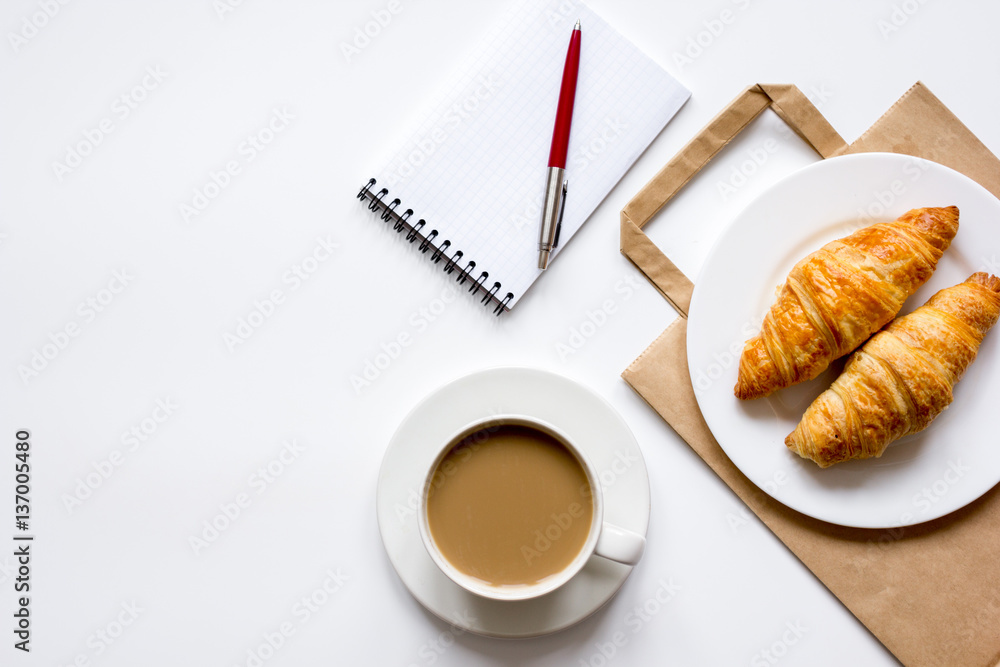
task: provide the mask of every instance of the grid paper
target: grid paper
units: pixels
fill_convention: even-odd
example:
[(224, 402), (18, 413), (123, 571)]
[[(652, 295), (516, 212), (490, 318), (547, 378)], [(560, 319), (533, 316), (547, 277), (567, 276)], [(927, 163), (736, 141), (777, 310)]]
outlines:
[(426, 219), (425, 234), (437, 229), (436, 246), (449, 240), (448, 257), (462, 251), (461, 267), (474, 260), (473, 278), (485, 271), (490, 275), (484, 284), (502, 283), (497, 298), (512, 294), (508, 307), (512, 307), (538, 277), (538, 239), (548, 157), (567, 46), (576, 20), (581, 20), (582, 39), (579, 75), (566, 171), (569, 186), (557, 255), (690, 95), (682, 85), (583, 4), (558, 0), (542, 4), (523, 2), (515, 6), (480, 43), (476, 51), (414, 121), (412, 133), (376, 173), (376, 189), (388, 188), (387, 200), (400, 199), (399, 211), (413, 209), (413, 220)]

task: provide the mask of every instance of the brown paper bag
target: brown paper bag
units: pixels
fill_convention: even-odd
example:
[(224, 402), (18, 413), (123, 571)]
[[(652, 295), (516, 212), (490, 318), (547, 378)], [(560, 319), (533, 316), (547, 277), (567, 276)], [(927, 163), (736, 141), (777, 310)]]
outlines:
[(788, 547), (888, 649), (906, 665), (966, 665), (978, 667), (1000, 666), (1000, 485), (973, 503), (940, 519), (910, 527), (881, 530), (847, 528), (812, 519), (770, 498), (737, 469), (714, 439), (699, 410), (688, 369), (686, 354), (686, 320), (693, 284), (643, 233), (642, 228), (702, 167), (759, 114), (770, 107), (822, 157), (873, 151), (902, 153), (930, 159), (964, 173), (1000, 198), (1000, 162), (921, 82), (915, 85), (859, 139), (849, 146), (795, 86), (758, 84), (745, 90), (672, 159), (621, 211), (621, 250), (681, 314), (623, 373), (623, 378), (648, 402)]

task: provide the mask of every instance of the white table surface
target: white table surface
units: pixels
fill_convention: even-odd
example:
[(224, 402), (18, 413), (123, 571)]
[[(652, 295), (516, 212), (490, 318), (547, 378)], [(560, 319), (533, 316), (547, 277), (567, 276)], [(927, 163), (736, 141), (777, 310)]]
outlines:
[[(512, 314), (495, 320), (465, 296), (449, 299), (449, 282), (375, 223), (353, 196), (410, 111), (504, 7), (451, 0), (336, 2), (228, 0), (165, 2), (10, 0), (0, 11), (5, 44), (0, 48), (0, 300), (4, 364), (0, 379), (0, 497), (4, 498), (0, 553), (0, 663), (16, 665), (255, 665), (252, 652), (285, 623), (295, 630), (263, 665), (593, 665), (612, 664), (889, 665), (897, 662), (622, 380), (619, 374), (676, 315), (618, 251), (618, 211), (683, 144), (744, 87), (755, 82), (791, 82), (809, 94), (845, 140), (852, 141), (917, 80), (923, 80), (994, 153), (1000, 153), (998, 4), (982, 2), (728, 0), (704, 3), (593, 0), (592, 6), (691, 89), (692, 97)], [(590, 619), (557, 635), (524, 641), (493, 640), (456, 632), (422, 609), (396, 577), (384, 553), (375, 520), (375, 481), (385, 446), (403, 415), (433, 388), (466, 372), (507, 363), (549, 369), (578, 380), (609, 400), (634, 431), (648, 464), (653, 503), (647, 554), (615, 599)], [(769, 184), (818, 158), (768, 111), (710, 165), (649, 229), (654, 240), (693, 278), (726, 221)], [(31, 649), (28, 655), (14, 649), (14, 432), (31, 431)], [(186, 220), (180, 210), (231, 161), (240, 169), (202, 211)], [(248, 339), (230, 349), (225, 337), (277, 290), (281, 300)], [(366, 387), (351, 380), (402, 336), (408, 342)], [(240, 514), (210, 542), (192, 547), (208, 521), (235, 506)], [(719, 187), (762, 149), (767, 159), (732, 192)], [(578, 348), (576, 334), (609, 299), (614, 309)], [(386, 24), (354, 54), (342, 48), (380, 16)], [(325, 585), (338, 589), (306, 615), (296, 603)], [(75, 168), (57, 169), (71, 147), (90, 141)], [(271, 124), (274, 140), (256, 150), (243, 142)], [(677, 589), (669, 603), (651, 604), (664, 584)], [(286, 273), (301, 265), (314, 270), (305, 281)]]

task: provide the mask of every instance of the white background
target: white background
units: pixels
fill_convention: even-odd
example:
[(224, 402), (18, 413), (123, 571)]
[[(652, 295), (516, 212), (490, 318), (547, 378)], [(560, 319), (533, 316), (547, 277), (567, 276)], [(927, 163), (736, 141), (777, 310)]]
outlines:
[[(698, 3), (594, 0), (591, 6), (692, 90), (692, 97), (512, 314), (496, 319), (463, 295), (451, 299), (450, 282), (375, 221), (353, 198), (416, 104), (447, 74), (506, 3), (246, 1), (226, 12), (211, 0), (164, 2), (10, 0), (0, 10), (0, 90), (0, 301), (4, 360), (0, 375), (0, 541), (13, 545), (14, 431), (32, 432), (32, 654), (13, 650), (14, 561), (7, 546), (0, 550), (0, 663), (19, 665), (246, 665), (266, 634), (291, 621), (297, 628), (266, 665), (675, 664), (889, 665), (896, 661), (621, 379), (619, 374), (676, 315), (618, 252), (618, 212), (635, 192), (726, 103), (752, 82), (796, 83), (851, 142), (917, 80), (923, 80), (992, 151), (1000, 152), (995, 34), (1000, 7), (986, 2), (799, 2), (774, 0)], [(374, 512), (376, 478), (384, 448), (400, 420), (417, 401), (445, 381), (486, 366), (529, 365), (560, 372), (594, 389), (614, 405), (635, 432), (649, 467), (653, 512), (646, 555), (614, 601), (575, 628), (541, 639), (507, 642), (454, 633), (410, 597), (383, 554)], [(726, 221), (769, 184), (817, 158), (768, 111), (691, 183), (649, 229), (655, 241), (693, 279)], [(277, 289), (283, 300), (245, 342), (231, 349), (223, 338)], [(240, 170), (201, 213), (186, 221), (180, 211), (231, 160)], [(251, 503), (198, 553), (189, 540), (244, 493)], [(295, 603), (322, 586), (329, 570), (347, 580), (304, 624)], [(299, 287), (284, 275), (316, 251), (318, 238), (338, 246)], [(276, 109), (291, 119), (251, 161), (244, 142), (272, 122)], [(253, 476), (293, 440), (302, 451), (268, 484)], [(69, 172), (53, 167), (106, 120), (100, 141)], [(637, 628), (631, 612), (654, 599), (663, 581), (680, 590)], [(390, 351), (396, 355), (365, 386), (351, 380)], [(626, 639), (609, 661), (601, 655), (617, 635)], [(138, 444), (122, 434), (147, 428)]]

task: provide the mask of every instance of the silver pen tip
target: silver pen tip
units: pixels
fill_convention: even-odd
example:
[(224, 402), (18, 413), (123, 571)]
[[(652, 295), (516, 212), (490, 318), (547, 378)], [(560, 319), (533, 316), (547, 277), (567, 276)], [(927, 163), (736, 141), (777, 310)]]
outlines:
[(577, 20), (576, 24), (575, 25), (574, 30), (579, 30), (581, 29), (581, 25), (580, 20)]
[(540, 250), (539, 257), (538, 268), (542, 270), (546, 270), (549, 262), (550, 250)]

